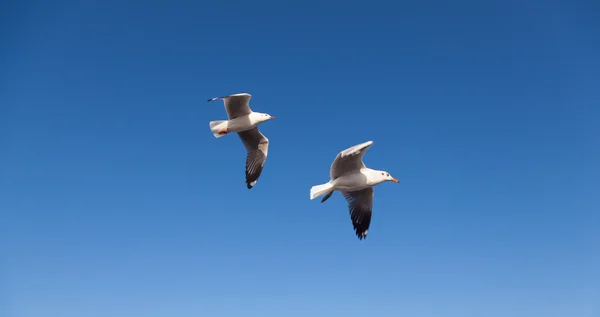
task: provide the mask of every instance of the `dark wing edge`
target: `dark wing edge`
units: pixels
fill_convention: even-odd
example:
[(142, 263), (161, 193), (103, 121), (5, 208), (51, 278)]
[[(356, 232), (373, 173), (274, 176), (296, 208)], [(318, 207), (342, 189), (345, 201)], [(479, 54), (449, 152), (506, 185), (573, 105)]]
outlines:
[(236, 94), (228, 95), (224, 96), (216, 97), (208, 99), (207, 102), (209, 102), (217, 100), (221, 100), (232, 97), (247, 97), (249, 100), (252, 96), (252, 95), (248, 93), (238, 93)]
[(247, 153), (245, 169), (245, 173), (247, 188), (250, 189), (255, 185), (259, 178), (262, 172), (264, 164), (266, 160), (266, 156), (258, 149)]
[(322, 198), (321, 203), (323, 203), (331, 197), (334, 192), (335, 191), (330, 191), (329, 193)]
[(349, 192), (340, 192), (348, 202), (348, 207), (354, 230), (359, 240), (365, 239), (366, 238), (371, 221), (374, 189), (371, 187), (357, 191)]
[(245, 173), (247, 188), (250, 189), (256, 184), (262, 172), (268, 153), (268, 139), (257, 130), (256, 128), (245, 131), (237, 133), (238, 134), (244, 145), (247, 151), (245, 169)]

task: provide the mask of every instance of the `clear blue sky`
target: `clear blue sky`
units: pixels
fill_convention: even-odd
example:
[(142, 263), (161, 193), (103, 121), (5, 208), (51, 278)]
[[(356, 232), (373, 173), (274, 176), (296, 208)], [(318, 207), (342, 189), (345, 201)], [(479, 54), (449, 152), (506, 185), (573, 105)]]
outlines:
[[(419, 2), (237, 1), (24, 1), (3, 2), (1, 11), (0, 102), (0, 252), (0, 315), (12, 317), (250, 316), (593, 317), (600, 316), (600, 108), (600, 7), (594, 1), (423, 1)], [(375, 141), (364, 158), (370, 167), (389, 171), (402, 182), (376, 186), (373, 219), (367, 240), (357, 240), (343, 198), (337, 193), (324, 204), (309, 200), (309, 187), (327, 181), (330, 163), (340, 150), (368, 140)], [(235, 134), (216, 140), (209, 131), (208, 121), (226, 118), (222, 102), (206, 103), (207, 98), (242, 92), (252, 93), (251, 107), (278, 117), (260, 126), (271, 142), (267, 163), (257, 186), (248, 191), (244, 182), (245, 150)]]

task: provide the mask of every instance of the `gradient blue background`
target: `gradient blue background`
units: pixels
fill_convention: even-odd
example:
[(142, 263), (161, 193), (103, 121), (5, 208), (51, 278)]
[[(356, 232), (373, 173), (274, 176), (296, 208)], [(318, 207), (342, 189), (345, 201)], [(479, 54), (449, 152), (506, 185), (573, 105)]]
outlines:
[[(600, 317), (600, 106), (600, 6), (595, 1), (423, 1), (419, 2), (239, 1), (39, 1), (2, 2), (0, 77), (0, 194), (1, 226), (0, 315), (12, 317), (251, 316)], [(359, 241), (354, 234), (344, 200), (338, 193), (325, 204), (309, 200), (309, 187), (327, 181), (330, 163), (340, 150), (368, 140), (374, 141), (364, 160), (369, 167), (387, 170), (402, 181), (376, 187), (373, 219), (367, 240)], [(260, 127), (272, 142), (265, 169), (256, 187), (249, 191), (244, 185), (244, 148), (235, 134), (216, 140), (209, 131), (208, 121), (226, 118), (222, 102), (206, 103), (207, 98), (241, 92), (252, 93), (251, 107), (278, 117)]]

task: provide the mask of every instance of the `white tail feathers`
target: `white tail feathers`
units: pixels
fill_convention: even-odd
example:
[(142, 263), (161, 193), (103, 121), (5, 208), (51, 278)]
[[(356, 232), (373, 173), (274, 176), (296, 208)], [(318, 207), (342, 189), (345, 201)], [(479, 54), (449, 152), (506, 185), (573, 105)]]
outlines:
[(219, 134), (219, 132), (227, 128), (227, 120), (218, 120), (214, 121), (210, 121), (209, 124), (211, 131), (216, 138), (219, 138), (224, 136), (226, 134)]
[(310, 198), (311, 200), (315, 198), (323, 195), (333, 190), (333, 185), (329, 182), (324, 184), (318, 185), (311, 187), (310, 192)]

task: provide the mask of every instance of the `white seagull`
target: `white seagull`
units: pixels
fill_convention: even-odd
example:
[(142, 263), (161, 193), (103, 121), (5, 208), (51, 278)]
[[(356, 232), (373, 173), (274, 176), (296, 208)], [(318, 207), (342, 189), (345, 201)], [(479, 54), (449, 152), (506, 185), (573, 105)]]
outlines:
[(310, 200), (323, 195), (327, 194), (320, 202), (326, 201), (333, 193), (336, 190), (340, 191), (343, 196), (347, 201), (351, 220), (357, 236), (361, 241), (367, 235), (371, 219), (374, 191), (373, 186), (387, 181), (400, 182), (385, 171), (377, 170), (368, 168), (364, 165), (362, 158), (367, 149), (372, 145), (373, 141), (368, 141), (349, 148), (338, 153), (330, 168), (330, 181), (324, 184), (313, 186), (310, 191)]
[(250, 189), (255, 185), (262, 171), (268, 152), (269, 141), (258, 129), (258, 125), (269, 120), (274, 119), (274, 117), (266, 113), (255, 112), (250, 109), (249, 102), (252, 96), (247, 93), (240, 93), (227, 96), (211, 98), (208, 102), (220, 99), (224, 100), (224, 104), (229, 120), (220, 120), (208, 122), (214, 137), (219, 138), (231, 132), (237, 132), (247, 152), (245, 173), (247, 188)]

